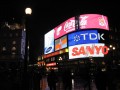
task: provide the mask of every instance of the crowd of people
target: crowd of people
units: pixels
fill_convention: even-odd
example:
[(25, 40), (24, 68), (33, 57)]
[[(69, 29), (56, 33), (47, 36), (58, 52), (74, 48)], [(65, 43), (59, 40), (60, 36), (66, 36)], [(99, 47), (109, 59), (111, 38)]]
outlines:
[[(111, 70), (107, 69), (109, 70), (103, 70), (103, 68), (99, 67), (98, 66), (94, 76), (94, 79), (97, 90), (119, 90), (120, 87), (115, 84), (120, 84), (119, 79), (120, 79), (119, 74), (120, 74), (119, 71), (114, 70), (110, 69)], [(47, 81), (47, 83), (50, 90), (57, 90), (56, 85), (62, 81), (63, 87), (62, 85), (63, 89), (61, 90), (72, 90), (72, 79), (75, 79), (76, 77), (77, 76), (72, 76), (71, 71), (70, 69), (65, 69), (61, 71), (63, 72), (57, 72), (52, 69), (51, 69), (47, 76), (46, 75)], [(42, 78), (42, 77), (39, 72), (35, 72), (35, 78), (34, 78), (36, 83), (35, 88), (36, 86), (36, 90), (42, 90), (38, 87), (40, 87), (39, 84), (40, 86), (40, 81)], [(89, 82), (88, 84), (90, 84), (90, 82), (88, 81), (90, 81), (90, 77), (86, 79), (83, 80), (87, 80), (85, 81)], [(81, 76), (80, 76), (81, 78), (83, 77)], [(89, 75), (89, 72), (88, 73)]]
[[(61, 73), (61, 78), (63, 85), (63, 89), (66, 90), (72, 90), (72, 76), (70, 70), (64, 70), (62, 74)], [(48, 75), (47, 78), (48, 85), (50, 89), (51, 90), (56, 90), (56, 83), (59, 82), (59, 75), (58, 77), (53, 69), (52, 69)]]

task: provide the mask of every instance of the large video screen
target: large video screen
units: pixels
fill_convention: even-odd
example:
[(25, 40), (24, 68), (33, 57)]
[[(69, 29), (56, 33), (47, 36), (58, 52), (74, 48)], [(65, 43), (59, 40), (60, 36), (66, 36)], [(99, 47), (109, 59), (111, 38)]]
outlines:
[(83, 31), (79, 30), (81, 31), (75, 32), (68, 34), (68, 46), (72, 46), (81, 44), (94, 43), (98, 43), (99, 39), (100, 39), (100, 35), (99, 35), (97, 30), (83, 30), (85, 31), (81, 30)]
[(73, 18), (70, 18), (56, 27), (55, 29), (54, 27), (55, 33), (54, 35), (55, 39), (56, 39), (70, 32), (75, 31), (75, 17), (71, 17)]
[(67, 47), (67, 36), (64, 36), (60, 38), (55, 40), (55, 51), (62, 49)]
[(94, 57), (104, 57), (104, 55), (108, 53), (108, 50), (107, 45), (106, 47), (104, 43), (95, 43), (97, 44), (93, 43), (95, 44), (84, 44), (72, 46), (69, 47), (69, 59), (81, 58)]
[(44, 35), (44, 54), (48, 54), (49, 53), (54, 52), (54, 29), (50, 31)]
[(106, 16), (98, 14), (82, 14), (84, 15), (80, 15), (79, 18), (79, 25), (80, 29), (90, 29), (93, 28), (91, 29), (96, 28), (105, 30), (109, 30), (108, 20)]

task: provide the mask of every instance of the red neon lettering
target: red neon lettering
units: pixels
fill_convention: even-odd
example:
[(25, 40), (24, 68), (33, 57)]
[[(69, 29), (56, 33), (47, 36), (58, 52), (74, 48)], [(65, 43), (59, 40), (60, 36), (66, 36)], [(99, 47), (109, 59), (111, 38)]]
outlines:
[(81, 54), (85, 55), (85, 51), (83, 46), (82, 46), (79, 51), (79, 56)]
[(77, 47), (74, 47), (72, 50), (72, 56), (80, 55), (81, 54), (85, 55), (87, 50), (87, 53), (88, 51), (91, 55), (94, 54), (94, 49), (97, 51), (96, 54), (99, 54), (101, 49), (102, 49), (102, 53), (104, 54), (108, 54), (108, 47), (106, 46), (93, 46), (95, 47), (86, 46), (86, 50), (85, 50), (84, 46), (82, 46), (78, 49)]
[(102, 46), (97, 47), (99, 46), (94, 46), (97, 52), (95, 53), (98, 54), (99, 54), (100, 50), (102, 47)]
[(72, 50), (73, 54), (72, 52), (72, 55), (75, 56), (79, 54), (77, 50), (79, 49), (76, 47), (75, 46)]
[(106, 55), (107, 53), (108, 55), (108, 47), (107, 46), (103, 46), (102, 49), (102, 53)]
[(90, 53), (90, 54), (94, 54), (94, 48), (93, 48), (89, 46), (86, 47), (87, 51), (91, 52)]

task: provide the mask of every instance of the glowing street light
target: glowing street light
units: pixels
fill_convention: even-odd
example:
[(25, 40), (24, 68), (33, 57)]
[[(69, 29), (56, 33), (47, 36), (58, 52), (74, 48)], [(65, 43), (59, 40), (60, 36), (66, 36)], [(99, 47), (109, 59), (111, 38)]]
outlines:
[(113, 50), (115, 50), (115, 47), (113, 47)]
[(32, 9), (28, 7), (25, 9), (25, 14), (30, 15), (32, 14)]
[(112, 46), (113, 45), (110, 45), (110, 49)]

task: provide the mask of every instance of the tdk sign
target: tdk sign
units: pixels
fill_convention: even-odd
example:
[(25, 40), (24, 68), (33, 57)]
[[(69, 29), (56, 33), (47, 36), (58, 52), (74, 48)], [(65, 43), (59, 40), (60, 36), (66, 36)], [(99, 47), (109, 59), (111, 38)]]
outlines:
[(80, 39), (83, 40), (87, 40), (87, 38), (88, 36), (89, 38), (88, 39), (91, 40), (98, 40), (96, 39), (101, 40), (99, 39), (105, 40), (103, 36), (105, 35), (103, 34), (97, 33), (99, 34), (93, 33), (83, 33), (85, 34), (81, 34), (76, 37), (79, 37), (79, 41)]
[(69, 34), (68, 37), (68, 45), (71, 46), (81, 44), (94, 43), (98, 43), (99, 40), (105, 40), (104, 35), (104, 33), (98, 33), (98, 31), (96, 30), (87, 30), (85, 31), (80, 31), (73, 33)]

